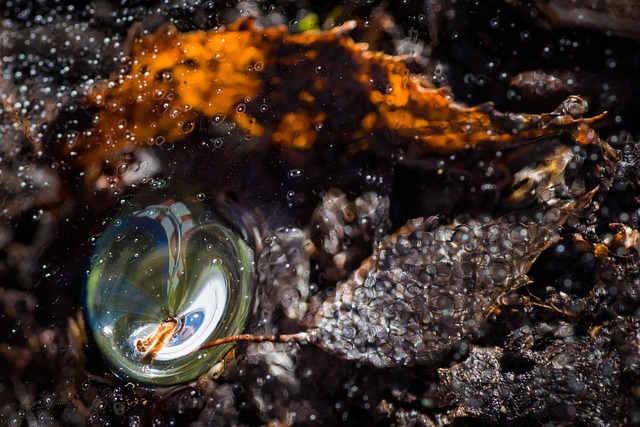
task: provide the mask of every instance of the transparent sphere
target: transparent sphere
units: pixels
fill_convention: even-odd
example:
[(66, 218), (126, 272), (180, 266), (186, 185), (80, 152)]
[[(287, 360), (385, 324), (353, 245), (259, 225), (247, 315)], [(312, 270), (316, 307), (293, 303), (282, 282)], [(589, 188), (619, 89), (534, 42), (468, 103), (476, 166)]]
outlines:
[(198, 200), (188, 198), (184, 200), (168, 200), (142, 207), (140, 202), (134, 201), (108, 225), (98, 242), (92, 257), (86, 283), (86, 315), (95, 342), (118, 376), (125, 379), (160, 385), (173, 384), (190, 380), (205, 372), (221, 359), (231, 349), (228, 345), (199, 350), (202, 345), (215, 339), (240, 333), (245, 328), (253, 291), (253, 251), (241, 237), (223, 223)]

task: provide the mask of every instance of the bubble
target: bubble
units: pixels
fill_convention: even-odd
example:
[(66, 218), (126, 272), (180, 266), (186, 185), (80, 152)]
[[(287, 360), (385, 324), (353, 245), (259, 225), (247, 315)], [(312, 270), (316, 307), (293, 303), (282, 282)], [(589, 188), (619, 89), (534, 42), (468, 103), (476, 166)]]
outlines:
[(288, 172), (288, 177), (291, 178), (299, 178), (304, 176), (304, 169), (293, 169)]
[(117, 415), (123, 415), (125, 414), (127, 410), (127, 406), (125, 402), (123, 402), (117, 401), (119, 402), (114, 402), (112, 406), (113, 412)]
[(39, 221), (42, 217), (44, 213), (45, 212), (41, 209), (38, 209), (34, 211), (31, 217), (31, 219), (34, 223), (35, 222)]
[(193, 121), (186, 121), (182, 126), (182, 128), (183, 132), (187, 133), (191, 133), (195, 128), (195, 122)]
[(127, 163), (123, 163), (119, 165), (116, 170), (116, 174), (119, 176), (123, 176), (127, 171), (129, 166)]
[(471, 84), (475, 83), (475, 75), (470, 73), (468, 73), (463, 76), (463, 82), (468, 85)]
[[(171, 384), (190, 380), (205, 372), (227, 353), (229, 346), (221, 346), (206, 352), (197, 351), (204, 344), (218, 337), (240, 333), (248, 314), (250, 299), (241, 296), (250, 295), (253, 284), (253, 253), (246, 242), (213, 214), (209, 213), (209, 221), (197, 223), (193, 220), (205, 214), (203, 202), (206, 198), (203, 192), (192, 198), (162, 190), (161, 186), (128, 201), (124, 209), (113, 222), (106, 227), (96, 244), (86, 283), (86, 305), (87, 319), (97, 346), (120, 377), (153, 384)], [(163, 196), (168, 198), (148, 205), (149, 201)]]
[(222, 148), (222, 147), (224, 144), (224, 142), (222, 138), (215, 138), (213, 141), (213, 146), (215, 150)]
[(223, 113), (218, 113), (211, 117), (211, 122), (215, 124), (218, 124), (224, 121), (226, 117), (227, 116)]
[(485, 68), (488, 70), (494, 70), (500, 66), (500, 60), (497, 58), (495, 58), (490, 60), (485, 63)]

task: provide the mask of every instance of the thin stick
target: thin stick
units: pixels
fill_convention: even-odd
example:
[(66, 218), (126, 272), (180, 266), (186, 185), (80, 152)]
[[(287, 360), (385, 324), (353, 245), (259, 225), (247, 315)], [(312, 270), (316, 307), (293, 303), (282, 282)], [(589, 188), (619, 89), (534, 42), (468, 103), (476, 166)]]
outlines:
[(162, 349), (171, 339), (177, 327), (177, 321), (172, 318), (161, 323), (154, 333), (143, 339), (139, 339), (135, 341), (135, 346), (138, 351), (142, 353), (142, 355), (139, 360), (142, 364), (152, 364), (158, 354)]
[(245, 334), (236, 335), (220, 338), (205, 344), (198, 349), (201, 350), (213, 347), (230, 343), (243, 342), (260, 343), (264, 342), (285, 343), (290, 343), (292, 342), (301, 343), (309, 341), (309, 334), (306, 332), (299, 332), (301, 333), (264, 336), (259, 335)]

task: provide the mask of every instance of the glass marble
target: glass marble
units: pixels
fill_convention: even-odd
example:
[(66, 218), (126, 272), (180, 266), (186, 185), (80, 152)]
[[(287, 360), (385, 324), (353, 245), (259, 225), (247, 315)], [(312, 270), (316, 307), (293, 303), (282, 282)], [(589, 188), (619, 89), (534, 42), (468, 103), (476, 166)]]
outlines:
[[(87, 276), (85, 301), (87, 318), (95, 343), (117, 375), (123, 379), (152, 384), (167, 385), (188, 381), (207, 371), (230, 350), (230, 344), (199, 351), (201, 346), (212, 340), (242, 332), (247, 321), (254, 284), (254, 259), (252, 250), (247, 242), (202, 202), (193, 197), (169, 197), (157, 203), (150, 203), (147, 195), (129, 200), (126, 208), (109, 223), (96, 245)], [(145, 353), (143, 342), (154, 348), (150, 355)]]

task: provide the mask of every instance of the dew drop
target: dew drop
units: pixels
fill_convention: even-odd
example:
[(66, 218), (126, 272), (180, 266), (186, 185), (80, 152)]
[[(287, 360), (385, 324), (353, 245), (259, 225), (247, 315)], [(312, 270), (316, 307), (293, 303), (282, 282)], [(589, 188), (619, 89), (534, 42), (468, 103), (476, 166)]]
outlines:
[(304, 176), (304, 169), (293, 169), (288, 172), (288, 177), (291, 178), (299, 178)]
[[(205, 372), (222, 358), (230, 348), (225, 346), (204, 352), (198, 350), (202, 345), (221, 333), (233, 335), (243, 331), (249, 311), (253, 285), (253, 252), (240, 234), (229, 228), (213, 211), (205, 210), (206, 192), (188, 197), (176, 190), (176, 184), (167, 187), (167, 181), (156, 179), (139, 195), (127, 200), (122, 212), (109, 224), (97, 239), (86, 281), (85, 304), (87, 321), (97, 346), (114, 370), (114, 374), (123, 378), (153, 384), (172, 384), (190, 380)], [(150, 340), (147, 348), (140, 349), (140, 340)], [(166, 338), (151, 339), (164, 330)], [(181, 254), (181, 262), (176, 265), (175, 254)], [(183, 187), (192, 192), (193, 185)]]

